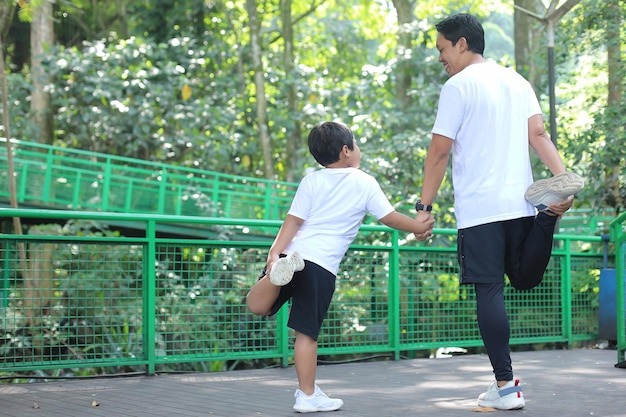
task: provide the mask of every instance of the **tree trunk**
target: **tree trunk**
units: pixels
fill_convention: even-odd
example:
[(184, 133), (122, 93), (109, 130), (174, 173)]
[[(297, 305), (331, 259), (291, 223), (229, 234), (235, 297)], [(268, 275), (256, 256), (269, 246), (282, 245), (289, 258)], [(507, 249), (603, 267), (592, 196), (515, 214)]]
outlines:
[[(297, 87), (294, 70), (295, 66), (294, 62), (293, 43), (293, 25), (291, 11), (292, 0), (281, 0), (280, 3), (282, 26), (282, 34), (284, 42), (284, 53), (283, 60), (284, 70), (286, 74), (286, 85), (287, 105), (289, 113), (294, 116), (298, 114)], [(301, 125), (298, 117), (291, 117), (292, 125), (287, 127), (285, 151), (286, 180), (292, 182), (296, 181), (296, 168), (298, 164), (297, 151), (300, 141)]]
[[(621, 63), (621, 27), (623, 19), (622, 12), (620, 5), (620, 0), (608, 0), (605, 4), (605, 12), (607, 27), (605, 34), (607, 46), (608, 64), (608, 98), (607, 103), (610, 108), (615, 108), (623, 101), (623, 91), (624, 69)], [(621, 168), (619, 164), (608, 168), (609, 172), (609, 182), (607, 185), (611, 198), (615, 202), (614, 206), (618, 211), (626, 207), (620, 187), (620, 180)], [(608, 140), (615, 141), (614, 146), (618, 149), (623, 146), (622, 142), (624, 126), (621, 126), (622, 132), (619, 132), (620, 128), (616, 123), (610, 126), (614, 131), (607, 131)]]
[(267, 110), (267, 101), (265, 93), (264, 76), (264, 70), (262, 60), (262, 50), (260, 36), (260, 27), (255, 0), (246, 0), (246, 9), (249, 17), (250, 33), (250, 42), (251, 46), (255, 87), (256, 87), (256, 100), (257, 122), (264, 164), (264, 174), (267, 179), (273, 179), (274, 173), (271, 144), (268, 125)]
[(11, 1), (0, 1), (0, 36), (3, 42), (6, 38), (10, 28), (13, 18), (15, 7), (15, 2)]
[[(6, 83), (6, 72), (4, 59), (4, 38), (13, 15), (15, 4), (11, 2), (0, 2), (0, 79), (1, 83), (4, 135), (6, 139), (8, 170), (10, 202), (12, 208), (18, 208), (18, 204), (16, 192), (16, 186), (15, 173), (12, 148), (11, 143), (10, 122)], [(18, 240), (16, 244), (20, 262), (19, 266), (24, 280), (26, 293), (29, 293), (29, 284), (32, 280), (26, 253), (26, 248), (23, 242)], [(23, 235), (23, 230), (21, 220), (19, 217), (13, 217), (14, 234)], [(32, 324), (32, 318), (29, 314), (28, 308), (30, 301), (26, 298), (25, 303), (26, 307), (28, 324)], [(10, 250), (6, 246), (4, 250)]]
[(52, 144), (53, 140), (53, 130), (52, 113), (50, 107), (50, 95), (44, 90), (48, 80), (47, 74), (42, 66), (42, 54), (54, 44), (53, 15), (52, 0), (43, 0), (40, 6), (34, 8), (31, 26), (31, 67), (33, 90), (31, 97), (31, 107), (33, 124), (38, 128), (38, 135), (36, 141), (41, 143)]
[(409, 60), (412, 47), (412, 37), (409, 26), (414, 21), (414, 9), (416, 4), (416, 0), (393, 0), (393, 4), (396, 10), (397, 20), (398, 24), (397, 53), (398, 69), (396, 77), (396, 98), (400, 108), (404, 113), (408, 110), (410, 103), (409, 91), (412, 81), (411, 65)]
[(543, 72), (537, 62), (537, 50), (543, 49), (544, 45), (541, 24), (534, 18), (525, 11), (538, 15), (543, 14), (544, 8), (540, 0), (515, 0), (514, 17), (514, 32), (515, 58), (516, 70), (526, 78), (534, 86), (538, 86), (540, 78)]

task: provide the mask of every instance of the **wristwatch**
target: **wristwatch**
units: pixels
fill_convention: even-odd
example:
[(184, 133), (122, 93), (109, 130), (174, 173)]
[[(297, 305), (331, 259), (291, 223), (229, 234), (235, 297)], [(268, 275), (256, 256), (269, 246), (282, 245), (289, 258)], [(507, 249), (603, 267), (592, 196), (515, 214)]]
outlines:
[(432, 211), (432, 205), (425, 205), (421, 203), (421, 200), (418, 200), (415, 206), (416, 211), (425, 211), (429, 212)]

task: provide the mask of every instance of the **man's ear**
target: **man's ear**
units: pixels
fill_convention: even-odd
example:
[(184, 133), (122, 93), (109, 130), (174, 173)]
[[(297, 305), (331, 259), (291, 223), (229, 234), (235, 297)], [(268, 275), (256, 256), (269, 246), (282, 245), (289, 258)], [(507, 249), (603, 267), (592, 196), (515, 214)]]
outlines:
[(468, 46), (467, 41), (465, 37), (460, 37), (457, 42), (458, 45), (461, 52), (468, 50)]

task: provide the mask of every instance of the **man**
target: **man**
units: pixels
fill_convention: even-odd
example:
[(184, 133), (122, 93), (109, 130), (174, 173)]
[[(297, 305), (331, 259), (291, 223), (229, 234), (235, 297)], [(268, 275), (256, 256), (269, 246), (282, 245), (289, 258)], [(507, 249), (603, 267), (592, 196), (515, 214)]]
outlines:
[[(574, 194), (583, 188), (583, 180), (575, 174), (567, 173), (556, 148), (545, 131), (540, 107), (531, 85), (517, 73), (483, 58), (485, 32), (476, 17), (466, 14), (457, 14), (437, 23), (439, 60), (450, 77), (442, 88), (430, 146), (425, 162), (425, 175), (421, 198), (416, 207), (419, 219), (430, 219), (433, 202), (444, 177), (451, 151), (453, 155), (452, 174), (458, 235), (458, 254), (461, 284), (471, 284), (475, 288), (479, 329), (493, 369), (495, 380), (478, 399), (478, 406), (509, 410), (523, 408), (525, 403), (518, 380), (514, 380), (509, 349), (510, 327), (504, 303), (504, 273), (516, 289), (524, 290), (531, 289), (540, 283), (550, 258), (555, 227), (558, 218), (571, 207)], [(530, 145), (555, 177), (533, 183), (528, 145)]]

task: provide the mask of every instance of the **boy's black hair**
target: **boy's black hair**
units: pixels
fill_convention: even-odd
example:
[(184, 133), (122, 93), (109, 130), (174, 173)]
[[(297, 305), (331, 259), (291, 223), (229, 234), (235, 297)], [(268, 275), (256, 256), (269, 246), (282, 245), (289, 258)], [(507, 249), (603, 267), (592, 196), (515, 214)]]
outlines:
[(474, 16), (469, 14), (462, 13), (447, 17), (443, 20), (435, 25), (438, 32), (442, 34), (444, 38), (452, 42), (454, 46), (462, 36), (465, 38), (470, 51), (483, 55), (485, 46), (484, 34), (484, 30), (478, 19)]
[(339, 156), (345, 144), (350, 150), (354, 150), (354, 136), (351, 130), (344, 124), (337, 122), (323, 122), (311, 130), (308, 136), (308, 144), (309, 150), (317, 162), (323, 166), (327, 166), (339, 160)]

